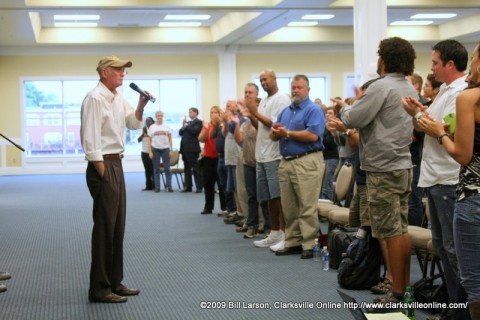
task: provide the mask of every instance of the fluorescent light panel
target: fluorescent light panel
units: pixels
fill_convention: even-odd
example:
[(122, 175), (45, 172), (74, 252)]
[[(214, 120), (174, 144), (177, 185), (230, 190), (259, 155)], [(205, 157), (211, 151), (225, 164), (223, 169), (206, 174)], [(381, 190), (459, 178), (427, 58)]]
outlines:
[(201, 26), (201, 22), (160, 22), (158, 26), (161, 27), (197, 27)]
[(396, 21), (391, 23), (390, 25), (393, 26), (414, 26), (429, 25), (433, 23), (433, 21), (427, 21), (418, 20), (414, 21)]
[(302, 18), (302, 20), (328, 20), (333, 18), (335, 16), (332, 14), (307, 14), (309, 15), (304, 15)]
[(410, 17), (412, 19), (448, 19), (457, 16), (457, 14), (453, 13), (427, 13), (423, 14), (416, 14)]
[(100, 16), (98, 15), (54, 15), (54, 20), (58, 21), (61, 20), (78, 21), (82, 21), (99, 20)]
[(54, 25), (56, 27), (97, 27), (98, 25), (98, 23), (94, 22), (55, 22)]
[(209, 15), (166, 15), (165, 18), (165, 20), (206, 20), (210, 19), (211, 16)]
[(295, 22), (291, 22), (287, 25), (290, 27), (301, 27), (310, 26), (314, 26), (318, 24), (318, 22), (314, 21), (293, 21)]

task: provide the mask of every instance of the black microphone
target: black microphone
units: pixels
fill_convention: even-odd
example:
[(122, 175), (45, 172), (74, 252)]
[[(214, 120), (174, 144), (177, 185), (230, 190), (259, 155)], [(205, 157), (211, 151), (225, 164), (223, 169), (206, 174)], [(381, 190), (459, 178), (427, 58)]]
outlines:
[(141, 95), (145, 97), (151, 101), (153, 104), (156, 100), (156, 98), (149, 96), (145, 91), (140, 88), (134, 83), (133, 82), (129, 84), (130, 88), (137, 92)]

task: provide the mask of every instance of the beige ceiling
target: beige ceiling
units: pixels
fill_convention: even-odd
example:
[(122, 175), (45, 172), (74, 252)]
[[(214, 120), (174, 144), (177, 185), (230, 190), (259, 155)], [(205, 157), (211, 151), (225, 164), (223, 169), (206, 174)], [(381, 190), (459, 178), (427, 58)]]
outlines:
[[(24, 49), (31, 47), (38, 48), (52, 47), (73, 48), (80, 46), (129, 46), (140, 45), (144, 47), (179, 46), (183, 45), (204, 47), (231, 46), (255, 48), (255, 46), (291, 45), (292, 43), (300, 45), (327, 46), (338, 45), (351, 47), (353, 42), (353, 0), (173, 0), (2, 0), (0, 4), (0, 54), (14, 50), (27, 54), (32, 51)], [(435, 20), (433, 25), (422, 27), (388, 27), (387, 32), (388, 36), (399, 35), (417, 44), (434, 42), (444, 39), (453, 38), (465, 43), (473, 43), (480, 40), (480, 0), (387, 0), (388, 11), (387, 16), (388, 23), (398, 20), (407, 20), (415, 13), (456, 13), (457, 17), (445, 20)], [(100, 14), (99, 26), (95, 28), (53, 28), (53, 14)], [(198, 28), (159, 28), (158, 23), (163, 20), (166, 14), (210, 14), (211, 18)], [(304, 14), (335, 14), (335, 19), (319, 21), (319, 25), (314, 27), (286, 27), (290, 21), (299, 21)]]

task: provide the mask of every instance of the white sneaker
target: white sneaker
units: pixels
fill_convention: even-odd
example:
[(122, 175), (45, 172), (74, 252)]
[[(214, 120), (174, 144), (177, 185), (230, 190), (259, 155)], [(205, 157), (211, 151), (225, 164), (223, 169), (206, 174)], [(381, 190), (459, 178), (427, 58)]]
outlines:
[(270, 233), (269, 236), (264, 239), (257, 241), (255, 241), (253, 242), (256, 247), (268, 248), (273, 245), (277, 244), (279, 242), (284, 241), (284, 235), (282, 232), (281, 236), (277, 237), (272, 237), (272, 233)]
[(273, 252), (275, 252), (279, 250), (283, 250), (285, 247), (285, 242), (286, 241), (282, 240), (277, 243), (277, 244), (270, 246), (270, 250)]

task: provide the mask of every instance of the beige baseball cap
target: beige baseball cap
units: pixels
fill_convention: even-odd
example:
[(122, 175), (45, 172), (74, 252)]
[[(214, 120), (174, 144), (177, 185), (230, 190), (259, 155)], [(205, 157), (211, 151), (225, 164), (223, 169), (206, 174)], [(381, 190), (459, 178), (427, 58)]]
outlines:
[(105, 68), (110, 67), (125, 67), (127, 68), (132, 66), (132, 62), (127, 60), (121, 60), (121, 59), (117, 57), (112, 55), (113, 56), (107, 56), (102, 58), (98, 63), (96, 70), (99, 71)]

